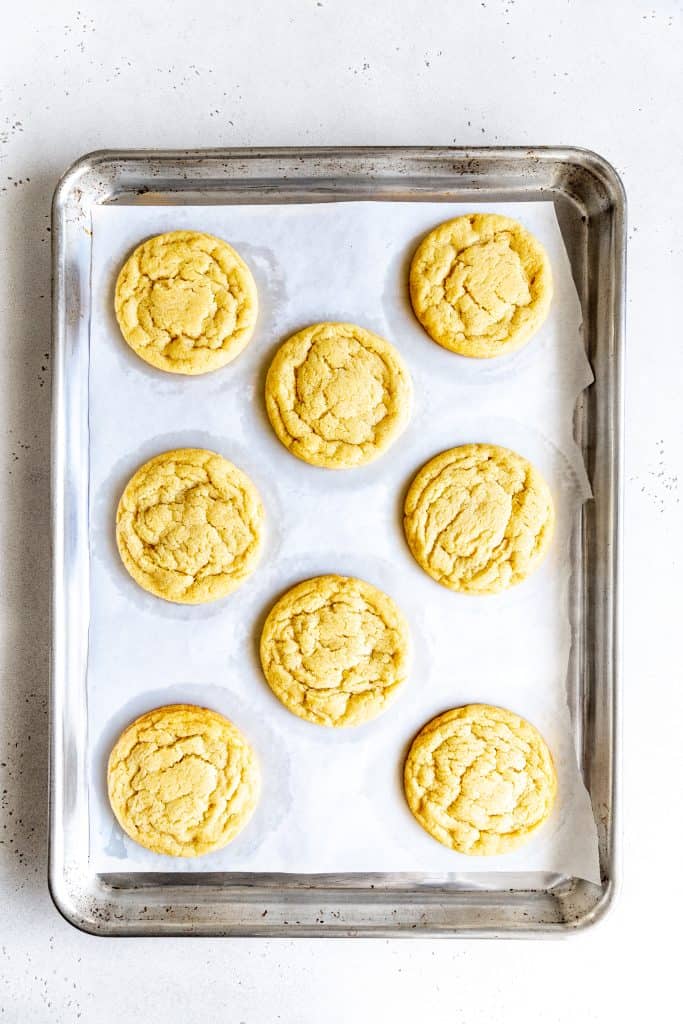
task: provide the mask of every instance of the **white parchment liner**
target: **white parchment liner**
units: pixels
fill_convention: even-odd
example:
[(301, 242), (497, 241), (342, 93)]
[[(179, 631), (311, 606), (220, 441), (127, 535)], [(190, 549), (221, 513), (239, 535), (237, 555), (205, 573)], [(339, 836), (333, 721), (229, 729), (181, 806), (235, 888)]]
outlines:
[[(477, 208), (470, 204), (360, 202), (272, 206), (98, 207), (94, 212), (90, 370), (90, 455), (91, 617), (88, 670), (91, 862), (98, 871), (424, 872), (435, 873), (557, 872), (599, 880), (596, 829), (578, 765), (566, 693), (571, 637), (567, 602), (571, 572), (569, 536), (581, 503), (590, 496), (582, 460), (571, 433), (577, 395), (593, 380), (580, 338), (581, 312), (552, 203), (497, 204), (495, 210), (519, 219), (544, 243), (552, 264), (556, 291), (548, 321), (521, 352), (495, 360), (469, 360), (449, 353), (430, 341), (412, 314), (407, 293), (408, 264), (418, 241), (434, 224)], [(154, 855), (127, 839), (115, 822), (106, 799), (105, 762), (119, 731), (136, 716), (168, 701), (205, 704), (229, 716), (248, 736), (260, 756), (264, 785), (260, 805), (246, 830), (225, 850), (191, 861)], [(115, 507), (128, 477), (150, 456), (179, 445), (214, 448), (247, 472), (260, 490), (266, 510), (267, 540), (260, 567), (240, 590), (219, 603), (196, 607), (173, 606), (145, 593), (128, 577), (118, 557), (114, 537)], [(559, 797), (551, 821), (522, 849), (505, 857), (477, 858), (456, 854), (432, 840), (414, 821), (402, 796), (401, 767), (408, 744), (421, 726), (440, 711), (471, 701), (500, 704), (525, 716), (541, 730), (554, 754), (559, 776)], [(295, 581), (326, 572), (361, 576), (391, 594), (409, 619), (413, 642), (412, 672), (403, 692), (383, 717), (356, 729), (328, 730), (297, 719), (274, 698), (261, 675), (257, 653), (260, 626), (275, 599)], [(401, 510), (405, 489), (422, 463), (447, 447), (476, 440), (515, 448), (542, 469), (559, 509), (556, 536), (549, 557), (533, 577), (512, 591), (493, 597), (458, 596), (435, 584), (414, 562), (402, 537)], [(383, 458), (363, 469), (335, 472), (312, 468), (289, 455), (271, 432), (262, 402), (265, 373), (276, 347), (293, 331), (320, 320), (351, 320), (381, 334), (399, 349), (411, 370), (416, 404), (408, 430)], [(114, 280), (127, 254), (146, 236), (181, 228), (208, 231), (228, 240), (250, 264), (259, 288), (260, 312), (255, 338), (233, 364), (202, 378), (172, 376), (148, 367), (123, 343), (113, 313)]]

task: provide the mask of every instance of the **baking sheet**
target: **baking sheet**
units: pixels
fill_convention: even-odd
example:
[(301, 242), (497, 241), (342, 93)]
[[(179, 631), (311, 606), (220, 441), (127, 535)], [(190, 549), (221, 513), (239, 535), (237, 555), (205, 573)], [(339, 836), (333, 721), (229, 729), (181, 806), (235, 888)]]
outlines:
[[(462, 359), (431, 343), (411, 313), (406, 286), (407, 267), (417, 242), (435, 223), (473, 209), (472, 204), (364, 203), (277, 206), (97, 207), (93, 214), (92, 307), (90, 357), (90, 458), (91, 608), (88, 667), (91, 863), (96, 871), (406, 872), (459, 874), (546, 871), (599, 880), (596, 828), (578, 767), (566, 691), (571, 634), (567, 607), (571, 569), (569, 538), (580, 503), (589, 496), (585, 470), (571, 433), (576, 396), (593, 379), (580, 340), (580, 308), (552, 203), (497, 204), (495, 210), (519, 219), (545, 243), (553, 268), (556, 293), (549, 318), (534, 340), (519, 353), (485, 362)], [(127, 839), (114, 821), (106, 800), (105, 760), (120, 730), (135, 716), (160, 704), (180, 701), (207, 704), (234, 720), (246, 732), (261, 758), (264, 792), (247, 829), (225, 850), (187, 862), (150, 853)], [(267, 515), (267, 541), (259, 569), (243, 587), (224, 601), (200, 607), (171, 606), (139, 590), (120, 564), (114, 540), (115, 505), (129, 476), (146, 459), (173, 446), (213, 447), (248, 472), (262, 493)], [(503, 858), (470, 858), (447, 851), (419, 828), (404, 803), (400, 780), (403, 756), (415, 732), (436, 713), (470, 700), (502, 704), (536, 723), (553, 751), (559, 774), (559, 799), (551, 820), (524, 848)], [(404, 490), (422, 463), (444, 448), (469, 441), (490, 441), (513, 447), (536, 463), (549, 481), (559, 510), (556, 537), (549, 556), (534, 577), (508, 593), (482, 599), (453, 594), (434, 583), (412, 560), (402, 536), (400, 513)], [(403, 693), (383, 716), (357, 729), (331, 731), (308, 724), (287, 712), (272, 695), (259, 672), (257, 645), (261, 625), (274, 600), (294, 582), (326, 571), (361, 576), (392, 594), (412, 624), (413, 666)], [(272, 434), (261, 400), (265, 373), (279, 342), (304, 325), (323, 319), (353, 320), (387, 337), (405, 356), (415, 385), (415, 407), (409, 429), (385, 456), (366, 468), (336, 473), (310, 467), (289, 455)], [(206, 230), (224, 237), (239, 250), (255, 273), (261, 305), (256, 336), (235, 363), (204, 378), (163, 375), (140, 361), (121, 339), (113, 314), (113, 284), (124, 258), (143, 237), (180, 227)]]

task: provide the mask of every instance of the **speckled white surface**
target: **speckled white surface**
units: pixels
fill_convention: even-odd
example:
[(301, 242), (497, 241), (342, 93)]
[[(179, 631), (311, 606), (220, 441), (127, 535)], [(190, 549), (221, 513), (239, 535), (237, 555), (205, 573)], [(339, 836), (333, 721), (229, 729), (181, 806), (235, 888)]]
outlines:
[[(680, 190), (683, 16), (680, 2), (469, 2), (426, 0), (252, 0), (248, 3), (147, 0), (147, 4), (30, 0), (4, 9), (0, 40), (0, 319), (4, 363), (0, 383), (2, 501), (0, 579), (0, 1021), (189, 1022), (224, 1018), (232, 1024), (347, 1022), (379, 1019), (487, 1022), (607, 1021), (640, 1016), (670, 1020), (678, 986), (678, 919), (683, 908), (676, 874), (662, 851), (683, 846), (680, 806), (682, 694), (680, 656), (680, 475), (683, 453), (679, 391), (683, 365), (679, 311), (683, 261), (683, 194)], [(563, 942), (102, 940), (82, 935), (58, 918), (46, 891), (47, 618), (48, 614), (49, 200), (60, 171), (81, 154), (100, 147), (454, 142), (458, 144), (577, 144), (596, 149), (613, 162), (625, 180), (630, 206), (625, 598), (625, 861), (622, 893), (611, 915), (596, 929)]]

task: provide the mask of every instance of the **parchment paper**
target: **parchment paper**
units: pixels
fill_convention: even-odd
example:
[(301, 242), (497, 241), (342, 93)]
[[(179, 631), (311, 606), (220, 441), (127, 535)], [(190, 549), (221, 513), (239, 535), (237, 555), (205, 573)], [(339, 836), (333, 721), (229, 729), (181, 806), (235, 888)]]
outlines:
[[(417, 242), (434, 224), (477, 207), (465, 204), (364, 202), (303, 205), (98, 207), (93, 217), (92, 310), (90, 350), (91, 536), (92, 553), (88, 685), (92, 865), (99, 871), (417, 872), (446, 874), (453, 879), (483, 872), (561, 872), (598, 881), (597, 836), (588, 796), (580, 777), (566, 690), (571, 638), (568, 610), (569, 539), (574, 517), (590, 494), (581, 457), (572, 437), (572, 416), (578, 395), (593, 379), (580, 339), (581, 313), (552, 203), (498, 204), (494, 209), (519, 219), (545, 244), (551, 260), (556, 290), (549, 318), (538, 334), (520, 353), (490, 361), (464, 360), (431, 342), (413, 316), (407, 294), (407, 269)], [(114, 820), (106, 799), (105, 762), (117, 735), (135, 716), (167, 702), (193, 702), (216, 708), (243, 729), (259, 753), (263, 777), (262, 799), (250, 824), (226, 850), (191, 861), (153, 855), (126, 838)], [(222, 453), (249, 474), (261, 492), (267, 515), (267, 541), (259, 568), (246, 584), (224, 601), (199, 607), (174, 606), (145, 593), (126, 575), (113, 539), (115, 507), (126, 481), (142, 462), (161, 451), (180, 446), (204, 446)], [(559, 795), (553, 817), (524, 848), (502, 858), (477, 858), (456, 854), (434, 841), (414, 822), (402, 795), (401, 766), (409, 743), (424, 723), (441, 711), (473, 700), (507, 706), (535, 723), (549, 743), (559, 772)], [(481, 598), (453, 594), (432, 581), (413, 561), (401, 533), (401, 506), (406, 487), (423, 462), (447, 447), (479, 440), (515, 448), (541, 468), (553, 490), (558, 512), (557, 534), (545, 564), (526, 582), (505, 594)], [(260, 672), (256, 646), (265, 615), (280, 594), (301, 579), (328, 572), (361, 576), (393, 595), (410, 622), (413, 642), (412, 672), (403, 692), (386, 714), (359, 728), (331, 730), (298, 720), (273, 697)], [(415, 389), (415, 409), (406, 433), (383, 458), (364, 468), (335, 473), (308, 466), (287, 453), (270, 430), (262, 400), (265, 372), (278, 345), (293, 331), (319, 320), (349, 320), (368, 327), (391, 341), (407, 359)], [(245, 352), (224, 369), (197, 379), (168, 375), (147, 366), (123, 343), (112, 310), (117, 271), (134, 246), (150, 235), (181, 227), (214, 232), (235, 246), (253, 270), (261, 299), (257, 332)]]

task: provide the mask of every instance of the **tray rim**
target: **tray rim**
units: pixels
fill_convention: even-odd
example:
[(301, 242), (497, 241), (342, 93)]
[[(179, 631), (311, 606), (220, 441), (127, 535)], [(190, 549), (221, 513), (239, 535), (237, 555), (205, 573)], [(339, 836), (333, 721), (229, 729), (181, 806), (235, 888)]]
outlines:
[[(155, 150), (151, 149), (97, 150), (83, 155), (66, 170), (55, 188), (52, 207), (53, 306), (52, 415), (52, 632), (50, 694), (49, 806), (50, 810), (48, 887), (56, 909), (74, 926), (93, 935), (258, 935), (269, 936), (319, 935), (505, 937), (549, 936), (575, 933), (602, 920), (612, 904), (620, 884), (621, 634), (621, 540), (623, 475), (623, 429), (626, 254), (626, 197), (623, 183), (613, 166), (595, 151), (578, 147), (550, 146), (442, 147), (436, 146), (266, 147)], [(615, 532), (613, 562), (611, 632), (612, 663), (611, 682), (611, 798), (609, 832), (609, 875), (600, 888), (600, 896), (589, 910), (570, 921), (542, 922), (511, 930), (483, 925), (471, 927), (410, 925), (410, 929), (385, 923), (359, 927), (349, 925), (273, 923), (263, 927), (212, 926), (204, 930), (185, 923), (149, 929), (140, 921), (122, 926), (106, 922), (80, 905), (63, 869), (55, 831), (57, 789), (63, 777), (56, 718), (57, 687), (55, 667), (59, 645), (55, 609), (61, 596), (56, 568), (63, 558), (61, 509), (58, 500), (62, 462), (63, 364), (66, 333), (61, 302), (65, 292), (65, 271), (63, 262), (65, 239), (63, 216), (68, 199), (79, 189), (81, 180), (95, 168), (148, 160), (171, 163), (202, 160), (217, 161), (295, 160), (404, 159), (429, 157), (467, 163), (533, 160), (575, 165), (596, 179), (605, 191), (617, 225), (613, 235), (613, 319), (616, 368), (611, 469)], [(312, 903), (322, 902), (326, 890), (313, 891)], [(325, 181), (335, 177), (331, 171), (315, 176)], [(392, 891), (390, 897), (401, 902), (401, 893)], [(524, 890), (510, 890), (509, 895), (522, 895)], [(306, 890), (297, 890), (296, 897), (306, 896)], [(243, 902), (249, 891), (239, 892)], [(560, 187), (548, 193), (563, 194)], [(335, 176), (344, 176), (339, 166)]]

